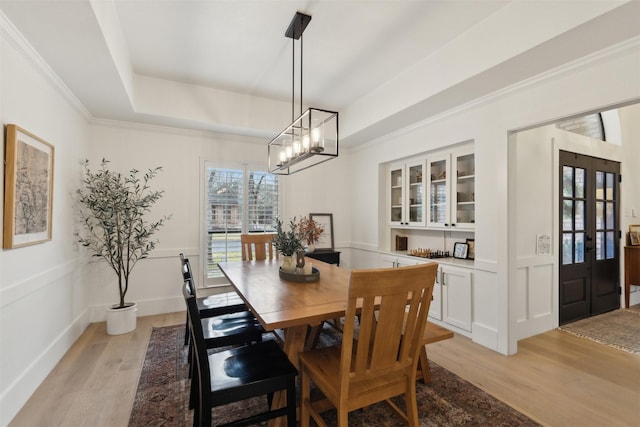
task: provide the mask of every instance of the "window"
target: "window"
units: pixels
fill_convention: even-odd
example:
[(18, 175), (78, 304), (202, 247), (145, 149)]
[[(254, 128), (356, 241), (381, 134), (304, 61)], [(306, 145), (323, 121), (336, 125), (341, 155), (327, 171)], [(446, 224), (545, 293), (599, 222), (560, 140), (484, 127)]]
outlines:
[(274, 231), (274, 219), (278, 216), (279, 196), (278, 180), (277, 176), (244, 165), (236, 169), (220, 167), (208, 162), (205, 165), (205, 193), (204, 197), (205, 213), (205, 264), (205, 285), (210, 286), (220, 284), (226, 284), (226, 280), (217, 267), (217, 262), (241, 260), (240, 234), (245, 233), (261, 233)]

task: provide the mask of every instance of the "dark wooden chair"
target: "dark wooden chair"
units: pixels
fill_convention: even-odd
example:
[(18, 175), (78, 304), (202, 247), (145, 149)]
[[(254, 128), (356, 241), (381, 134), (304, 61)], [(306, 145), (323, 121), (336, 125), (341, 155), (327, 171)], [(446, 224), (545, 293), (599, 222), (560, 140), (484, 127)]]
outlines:
[[(195, 283), (189, 259), (185, 257), (183, 253), (180, 253), (181, 269), (184, 281), (190, 279), (194, 285), (192, 290), (196, 299), (197, 305), (200, 313), (200, 317), (209, 317), (241, 312), (246, 312), (248, 308), (236, 292), (232, 291), (208, 296), (200, 297), (196, 296)], [(187, 326), (188, 318), (185, 322), (185, 333), (184, 344), (188, 345), (189, 335)]]
[[(295, 387), (297, 371), (286, 355), (275, 342), (271, 340), (221, 351), (210, 354), (206, 345), (203, 324), (194, 298), (186, 285), (183, 290), (189, 319), (191, 341), (194, 347), (195, 363), (196, 368), (192, 380), (192, 390), (196, 390), (193, 427), (210, 426), (212, 421), (211, 407), (214, 407), (263, 395), (267, 397), (267, 409), (259, 414), (236, 420), (229, 425), (248, 425), (283, 416), (287, 416), (287, 426), (292, 427), (296, 426), (296, 394)], [(286, 391), (286, 407), (271, 409), (273, 392)]]
[[(418, 426), (416, 394), (416, 379), (418, 362), (423, 343), (423, 338), (437, 270), (437, 263), (390, 269), (352, 270), (348, 294), (342, 345), (311, 350), (299, 355), (301, 382), (301, 408), (300, 419), (302, 427), (308, 427), (311, 415), (319, 426), (326, 425), (320, 414), (333, 406), (337, 409), (338, 427), (348, 427), (348, 412), (385, 400), (410, 426)], [(326, 398), (311, 402), (310, 397), (310, 387), (312, 381)], [(406, 413), (389, 398), (404, 394), (406, 403)], [(360, 323), (357, 341), (354, 336), (356, 317)], [(362, 305), (360, 310), (357, 304), (360, 300)]]

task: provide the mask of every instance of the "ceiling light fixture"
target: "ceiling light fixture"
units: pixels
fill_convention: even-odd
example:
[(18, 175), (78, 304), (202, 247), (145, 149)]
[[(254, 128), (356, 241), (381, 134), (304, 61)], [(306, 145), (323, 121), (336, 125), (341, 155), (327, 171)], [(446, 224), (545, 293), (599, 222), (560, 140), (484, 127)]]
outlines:
[[(303, 80), (302, 76), (303, 46), (302, 35), (312, 17), (297, 11), (285, 33), (285, 37), (293, 39), (292, 82), (292, 123), (268, 144), (268, 165), (270, 173), (282, 175), (292, 174), (332, 159), (338, 156), (338, 112), (331, 111), (315, 108), (309, 108), (302, 114), (302, 88)], [(300, 38), (300, 116), (295, 119), (295, 42)]]

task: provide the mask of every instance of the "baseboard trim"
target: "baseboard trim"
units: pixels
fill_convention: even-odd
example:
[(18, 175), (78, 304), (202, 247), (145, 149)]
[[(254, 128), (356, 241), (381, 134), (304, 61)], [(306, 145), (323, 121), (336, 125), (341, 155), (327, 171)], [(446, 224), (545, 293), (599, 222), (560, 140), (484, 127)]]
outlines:
[(0, 426), (7, 426), (66, 353), (89, 325), (89, 310), (87, 309), (80, 314), (65, 330), (61, 332), (39, 356), (7, 387), (0, 397)]

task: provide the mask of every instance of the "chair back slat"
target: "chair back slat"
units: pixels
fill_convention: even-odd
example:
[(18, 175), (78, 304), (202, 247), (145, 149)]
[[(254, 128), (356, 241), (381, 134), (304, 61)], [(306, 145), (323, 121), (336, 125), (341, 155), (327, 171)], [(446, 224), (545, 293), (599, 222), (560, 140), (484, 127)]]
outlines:
[[(383, 375), (396, 371), (405, 373), (415, 369), (419, 355), (420, 343), (425, 328), (437, 270), (437, 264), (431, 263), (422, 265), (389, 269), (354, 270), (351, 275), (344, 329), (341, 360), (340, 377), (342, 382), (347, 383), (348, 378)], [(356, 316), (361, 320), (357, 340), (354, 339)], [(361, 308), (357, 309), (360, 301)]]
[[(211, 405), (211, 399), (209, 391), (211, 390), (210, 369), (208, 361), (208, 356), (207, 349), (204, 338), (204, 333), (199, 313), (195, 296), (192, 294), (193, 290), (193, 284), (191, 280), (185, 280), (183, 288), (183, 295), (187, 306), (188, 324), (193, 344), (193, 348), (195, 360), (195, 369), (192, 380), (196, 382), (199, 390), (198, 394), (200, 401), (196, 408), (202, 411), (206, 410), (210, 411)], [(199, 414), (197, 419), (203, 419), (203, 415)]]
[(274, 235), (273, 233), (261, 233), (257, 234), (241, 234), (242, 256), (242, 260), (244, 261), (272, 259), (278, 257), (277, 250), (275, 252), (271, 243)]

